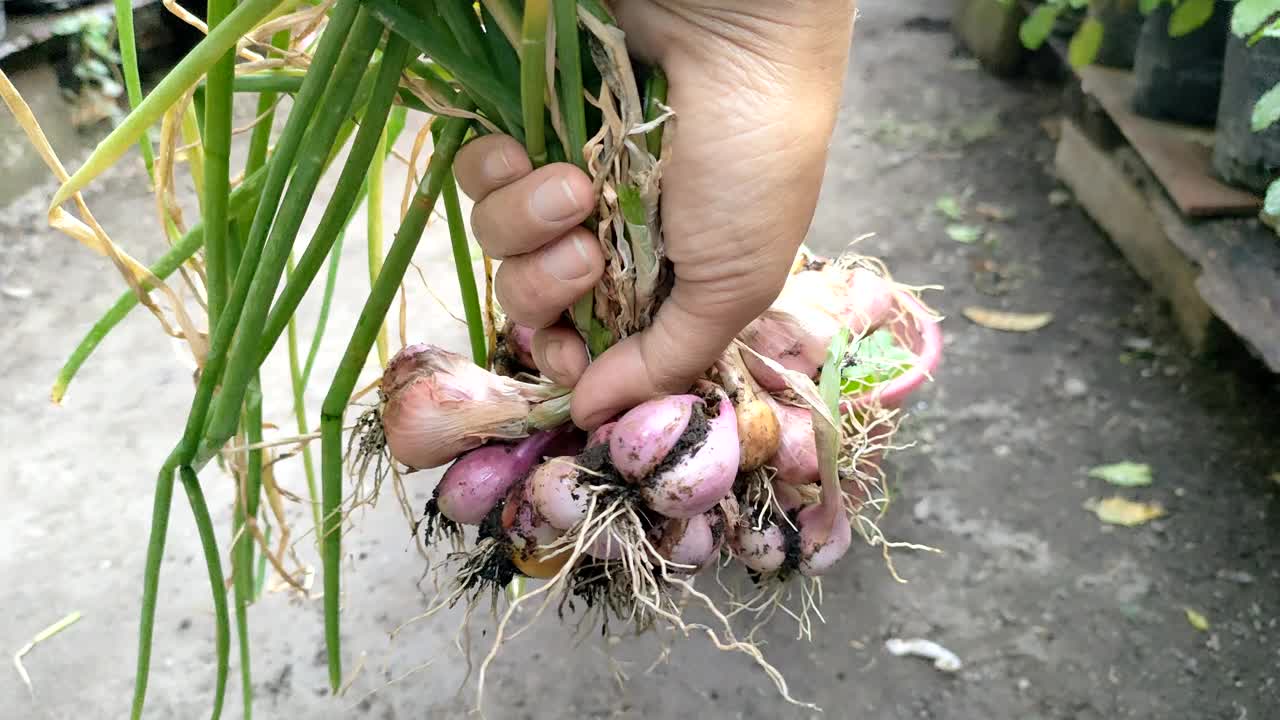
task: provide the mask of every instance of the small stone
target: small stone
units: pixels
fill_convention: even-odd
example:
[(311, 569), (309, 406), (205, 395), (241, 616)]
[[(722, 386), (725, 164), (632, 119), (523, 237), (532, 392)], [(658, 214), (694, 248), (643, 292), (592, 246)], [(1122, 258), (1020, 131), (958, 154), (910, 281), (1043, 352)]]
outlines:
[(1055, 189), (1049, 193), (1048, 198), (1049, 203), (1054, 207), (1062, 207), (1068, 204), (1072, 201), (1072, 197), (1070, 193), (1062, 189)]
[(18, 300), (23, 300), (31, 297), (33, 293), (32, 289), (28, 287), (14, 286), (0, 286), (0, 293), (7, 297)]
[(1243, 585), (1248, 585), (1253, 583), (1256, 579), (1250, 573), (1243, 571), (1233, 571), (1224, 569), (1217, 572), (1217, 578)]
[(1022, 677), (1017, 680), (1017, 686), (1018, 690), (1024, 692), (1030, 688), (1031, 684), (1028, 678)]
[(1213, 652), (1218, 652), (1221, 648), (1219, 637), (1217, 633), (1213, 633), (1206, 641), (1206, 647)]
[(1074, 377), (1070, 377), (1065, 380), (1062, 390), (1065, 396), (1069, 398), (1077, 398), (1082, 397), (1088, 393), (1088, 385), (1084, 380)]
[(998, 445), (993, 449), (993, 453), (998, 457), (1006, 457), (1010, 455), (1012, 451), (1010, 447), (1002, 444), (1003, 445)]

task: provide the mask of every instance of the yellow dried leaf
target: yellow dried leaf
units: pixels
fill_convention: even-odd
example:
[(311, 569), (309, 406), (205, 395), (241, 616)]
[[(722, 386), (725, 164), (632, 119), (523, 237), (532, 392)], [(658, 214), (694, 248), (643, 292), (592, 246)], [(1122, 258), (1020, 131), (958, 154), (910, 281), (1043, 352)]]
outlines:
[(1184, 610), (1188, 621), (1195, 629), (1203, 632), (1209, 630), (1209, 623), (1207, 619), (1204, 615), (1189, 607), (1185, 607)]
[(1163, 507), (1158, 504), (1151, 504), (1136, 502), (1120, 497), (1111, 497), (1094, 503), (1087, 503), (1085, 508), (1092, 511), (1105, 523), (1130, 527), (1144, 524), (1154, 519), (1163, 517), (1166, 513)]
[(1029, 332), (1041, 329), (1049, 324), (1053, 319), (1053, 313), (1020, 313), (1001, 311), (977, 307), (967, 307), (962, 310), (965, 317), (976, 324), (991, 329), (1009, 332)]

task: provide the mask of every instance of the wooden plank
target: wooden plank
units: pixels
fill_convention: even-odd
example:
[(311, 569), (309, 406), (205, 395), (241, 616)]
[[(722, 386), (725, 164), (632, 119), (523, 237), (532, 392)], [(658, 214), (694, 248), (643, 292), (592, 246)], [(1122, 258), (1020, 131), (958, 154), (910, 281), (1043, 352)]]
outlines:
[(1136, 83), (1132, 72), (1094, 66), (1077, 69), (1083, 91), (1096, 98), (1119, 129), (1159, 180), (1180, 210), (1189, 217), (1206, 217), (1228, 215), (1254, 215), (1261, 208), (1262, 199), (1252, 193), (1226, 184), (1216, 178), (1212, 168), (1213, 133), (1203, 129), (1145, 118), (1131, 110), (1131, 101)]
[(1166, 236), (1201, 271), (1195, 286), (1216, 317), (1228, 327), (1274, 372), (1280, 372), (1280, 240), (1272, 230), (1253, 219), (1189, 220), (1175, 208), (1141, 159), (1127, 147), (1112, 157), (1143, 192)]
[(1177, 324), (1196, 353), (1207, 351), (1213, 332), (1215, 316), (1196, 288), (1199, 270), (1168, 238), (1144, 195), (1109, 154), (1096, 147), (1071, 119), (1063, 119), (1054, 165), (1060, 177), (1071, 189), (1082, 206), (1107, 233), (1138, 273), (1162, 297), (1169, 301)]
[(1237, 223), (1215, 223), (1212, 231), (1217, 241), (1214, 245), (1214, 262), (1207, 264), (1197, 284), (1202, 296), (1225, 323), (1243, 339), (1271, 371), (1280, 373), (1280, 240), (1268, 229)]

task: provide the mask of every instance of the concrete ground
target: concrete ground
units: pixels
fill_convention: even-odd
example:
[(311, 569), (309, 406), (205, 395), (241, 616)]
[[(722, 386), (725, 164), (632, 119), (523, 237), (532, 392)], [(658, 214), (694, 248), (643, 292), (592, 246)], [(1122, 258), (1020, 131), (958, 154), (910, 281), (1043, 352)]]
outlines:
[[(842, 115), (811, 243), (829, 253), (872, 231), (862, 250), (882, 256), (900, 280), (946, 287), (927, 296), (946, 316), (947, 352), (936, 382), (915, 399), (906, 432), (916, 445), (891, 457), (894, 501), (882, 525), (891, 536), (944, 549), (942, 555), (898, 553), (895, 563), (908, 584), (894, 582), (877, 551), (855, 551), (825, 583), (824, 619), (812, 642), (796, 640), (794, 625), (779, 621), (764, 633), (767, 654), (789, 677), (793, 693), (840, 718), (1215, 718), (1248, 720), (1280, 716), (1280, 595), (1280, 488), (1274, 382), (1192, 362), (1164, 313), (1098, 229), (1058, 191), (1050, 169), (1052, 142), (1042, 124), (1058, 109), (1053, 87), (994, 80), (957, 53), (946, 28), (947, 0), (863, 0)], [(13, 669), (0, 670), (0, 718), (121, 717), (128, 706), (135, 662), (137, 609), (154, 473), (179, 433), (190, 397), (190, 368), (145, 313), (137, 312), (105, 341), (58, 408), (48, 402), (49, 383), (71, 347), (122, 288), (109, 264), (47, 228), (42, 211), (53, 186), (39, 170), (7, 168), (0, 195), (13, 201), (0, 212), (0, 395), (0, 448), (6, 493), (0, 542), (0, 647), (8, 654), (72, 610), (84, 618), (25, 657), (35, 693), (30, 695)], [(462, 718), (473, 705), (474, 682), (458, 694), (466, 669), (452, 643), (459, 612), (413, 625), (392, 640), (388, 633), (425, 606), (416, 584), (424, 565), (390, 496), (361, 517), (347, 544), (344, 640), (351, 688), (339, 699), (326, 691), (320, 603), (285, 592), (268, 593), (251, 611), (257, 717)], [(636, 717), (776, 718), (816, 716), (783, 703), (748, 660), (714, 651), (701, 637), (673, 643), (668, 661), (647, 672), (660, 647), (653, 638), (616, 645), (545, 621), (507, 646), (489, 675), (488, 718)], [(213, 680), (212, 605), (190, 513), (178, 492), (165, 557), (147, 716), (189, 719), (207, 714)], [(117, 240), (142, 258), (156, 257), (162, 245), (138, 160), (132, 155), (88, 194), (91, 205)], [(362, 232), (353, 232), (334, 316), (309, 396), (313, 416), (364, 294)], [(413, 278), (409, 338), (465, 348), (463, 331)], [(1110, 493), (1164, 505), (1168, 516), (1134, 529), (1104, 526), (1082, 504)], [(1031, 334), (1000, 333), (970, 324), (959, 312), (968, 305), (1055, 314), (1052, 325)], [(929, 637), (959, 654), (966, 666), (954, 675), (884, 652), (887, 637)], [(457, 311), (442, 222), (430, 230), (418, 259), (433, 290)], [(1148, 488), (1121, 490), (1085, 476), (1089, 467), (1124, 460), (1150, 463), (1156, 481)], [(935, 202), (953, 195), (987, 236), (971, 245), (950, 238)], [(269, 421), (292, 427), (284, 365), (278, 357), (265, 371)], [(202, 476), (224, 548), (229, 538), (231, 487), (226, 478), (210, 470)], [(57, 126), (60, 108), (35, 69), (17, 74), (38, 96), (37, 111)], [(85, 152), (69, 133), (54, 133), (69, 164)], [(280, 484), (302, 493), (302, 477), (293, 463), (280, 469)], [(415, 507), (431, 492), (430, 475), (409, 478)], [(0, 115), (7, 158), (20, 147), (10, 118)], [(239, 679), (234, 666), (226, 717), (238, 717)], [(982, 203), (1013, 213), (1004, 221), (981, 219)], [(1204, 614), (1207, 630), (1191, 626), (1185, 608)], [(298, 529), (307, 527), (306, 512), (293, 506)], [(394, 213), (399, 190), (388, 192), (386, 211)], [(315, 561), (305, 540), (297, 545), (305, 561)]]

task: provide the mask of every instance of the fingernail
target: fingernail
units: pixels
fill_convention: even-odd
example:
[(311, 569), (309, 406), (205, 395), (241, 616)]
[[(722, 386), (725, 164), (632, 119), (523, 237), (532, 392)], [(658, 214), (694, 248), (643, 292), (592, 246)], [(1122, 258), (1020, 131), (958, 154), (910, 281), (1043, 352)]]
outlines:
[(559, 281), (571, 281), (587, 275), (591, 269), (583, 241), (575, 232), (570, 237), (563, 239), (546, 250), (542, 256), (541, 263), (544, 270)]
[(571, 185), (564, 179), (554, 178), (546, 181), (535, 190), (532, 197), (532, 207), (536, 215), (547, 222), (560, 222), (580, 213), (580, 206), (574, 195)]
[(550, 340), (543, 348), (542, 356), (539, 365), (540, 369), (550, 377), (557, 379), (565, 374), (561, 355), (564, 345), (563, 341), (557, 340)]
[(515, 173), (514, 165), (508, 157), (506, 149), (501, 147), (496, 149), (483, 159), (483, 171), (491, 182), (502, 182), (512, 177)]

